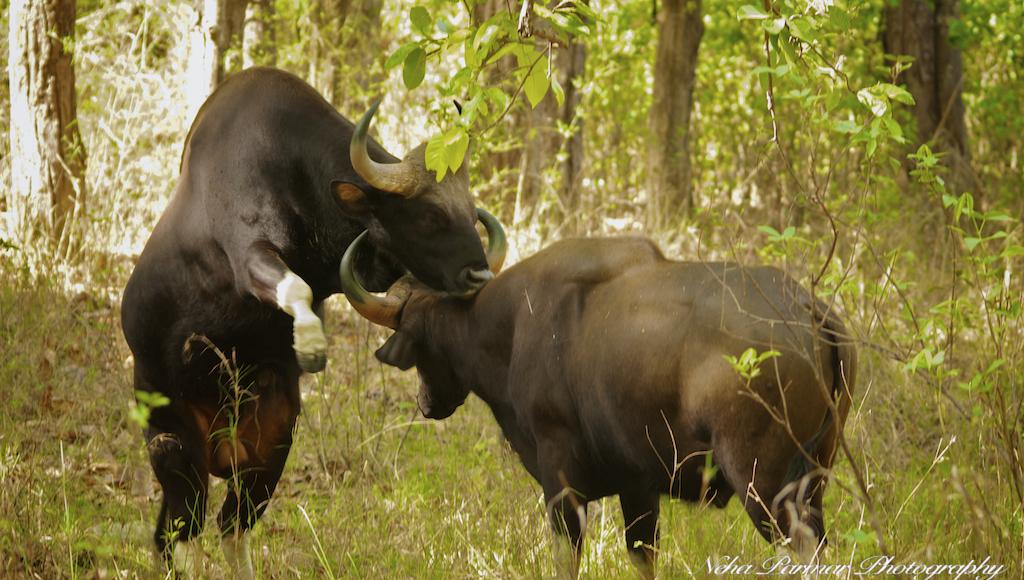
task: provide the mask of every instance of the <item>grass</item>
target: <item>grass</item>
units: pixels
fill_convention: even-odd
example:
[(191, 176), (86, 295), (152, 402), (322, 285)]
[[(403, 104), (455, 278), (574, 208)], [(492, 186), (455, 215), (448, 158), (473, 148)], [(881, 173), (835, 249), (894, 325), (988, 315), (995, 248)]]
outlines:
[[(140, 0), (129, 0), (81, 12), (76, 57), (81, 128), (89, 158), (85, 247), (103, 247), (104, 254), (76, 256), (76, 266), (46, 264), (45, 252), (22, 249), (38, 261), (31, 275), (14, 266), (0, 246), (0, 577), (155, 577), (159, 573), (150, 540), (160, 497), (131, 410), (130, 358), (119, 329), (118, 298), (131, 265), (122, 257), (137, 252), (174, 187), (187, 120), (180, 106), (184, 63), (174, 49), (193, 13), (181, 2), (158, 9)], [(251, 539), (254, 564), (260, 577), (324, 576), (349, 577), (536, 577), (552, 575), (551, 546), (540, 489), (511, 455), (486, 407), (474, 398), (445, 423), (424, 421), (415, 411), (416, 376), (380, 366), (371, 356), (385, 334), (354, 318), (337, 298), (329, 306), (330, 365), (323, 375), (303, 378), (303, 412), (282, 484)], [(1020, 400), (1019, 379), (1004, 370), (994, 391), (960, 392), (955, 384), (1002, 355), (1020, 370), (1020, 327), (993, 332), (989, 309), (978, 306), (949, 339), (947, 367), (965, 373), (930, 383), (880, 352), (863, 347), (853, 414), (846, 428), (850, 449), (870, 492), (870, 506), (855, 493), (851, 463), (841, 458), (824, 503), (831, 544), (822, 560), (827, 563), (857, 562), (886, 551), (901, 562), (960, 563), (987, 558), (1008, 566), (1005, 577), (1024, 577), (1024, 507), (1011, 491), (1008, 465), (1021, 463), (1002, 446), (998, 418)], [(845, 224), (838, 260), (856, 266), (847, 310), (853, 328), (901, 354), (944, 343), (945, 318), (936, 314), (916, 330), (918, 317), (952, 296), (975, 308), (986, 290), (999, 287), (969, 274), (950, 292), (950, 274), (972, 268), (955, 243), (939, 243), (905, 222), (914, 212), (913, 195), (862, 166), (831, 188), (837, 204), (863, 179), (866, 191), (850, 198), (872, 206)], [(703, 169), (725, 177), (724, 184), (704, 182), (702, 196), (710, 205), (701, 225), (658, 236), (666, 255), (779, 262), (806, 281), (817, 272), (822, 253), (763, 237), (757, 224), (789, 225), (791, 218), (766, 199), (734, 206), (728, 181), (758, 162), (726, 155)], [(705, 577), (709, 562), (757, 563), (786, 553), (762, 542), (735, 499), (724, 511), (663, 501), (660, 569), (664, 577)], [(622, 538), (623, 522), (615, 498), (592, 503), (583, 574), (590, 579), (631, 575)], [(642, 231), (630, 214), (630, 194), (617, 189), (635, 173), (630, 162), (621, 176), (594, 174), (592, 230)], [(398, 111), (378, 120), (378, 129), (397, 152), (420, 137), (407, 119), (426, 117), (423, 87), (415, 94), (390, 90)], [(553, 190), (537, 202), (533, 223), (515, 224), (511, 261), (565, 231), (546, 221), (557, 203)], [(763, 116), (735, 123), (735, 129), (704, 128), (749, 153), (762, 147), (751, 139), (750, 120), (765, 121)], [(201, 536), (211, 578), (227, 575), (214, 524)], [(214, 480), (208, 512), (210, 524), (227, 490), (224, 482)], [(7, 107), (0, 107), (0, 151), (7, 151)], [(979, 162), (979, 170), (1013, 178), (1013, 169)], [(947, 386), (967, 412), (962, 416), (939, 390)], [(1019, 274), (1005, 278), (1010, 298), (1019, 297)], [(0, 183), (9, 183), (10, 159), (0, 154)], [(855, 245), (862, 229), (880, 257)], [(7, 38), (0, 36), (0, 71), (6, 70)], [(484, 199), (496, 204), (501, 190), (496, 179)], [(897, 283), (912, 299), (903, 305), (890, 287)], [(363, 96), (355, 93), (342, 109), (350, 114)], [(6, 100), (7, 83), (0, 81), (0, 103)], [(586, 127), (602, 127), (599, 114)], [(305, 51), (295, 57), (305, 71)]]
[[(540, 577), (554, 574), (541, 491), (509, 451), (486, 407), (475, 398), (446, 422), (424, 421), (414, 410), (415, 376), (380, 366), (370, 355), (385, 335), (353, 317), (338, 299), (329, 307), (330, 363), (324, 375), (303, 378), (303, 409), (292, 454), (277, 494), (252, 536), (253, 559), (261, 577)], [(149, 541), (160, 494), (147, 462), (139, 427), (129, 419), (131, 396), (129, 355), (120, 333), (115, 292), (125, 272), (111, 271), (95, 295), (67, 295), (46, 282), (6, 268), (0, 288), (0, 336), (5, 354), (0, 365), (0, 569), (12, 577), (151, 577), (158, 571)], [(998, 473), (986, 467), (991, 458), (968, 420), (955, 420), (939, 400), (871, 351), (863, 352), (862, 377), (846, 436), (871, 490), (882, 538), (897, 561), (958, 564), (990, 557), (1019, 577), (1020, 514)], [(760, 540), (736, 499), (722, 511), (664, 500), (660, 570), (665, 577), (705, 577), (709, 566), (735, 557), (752, 564), (787, 553)], [(881, 554), (866, 506), (843, 488), (853, 488), (849, 465), (843, 460), (825, 501), (831, 543), (822, 562), (841, 564)], [(614, 497), (591, 504), (583, 577), (616, 578), (631, 574), (622, 539), (623, 521)], [(210, 577), (226, 576), (216, 526), (208, 526), (201, 539)], [(219, 508), (227, 486), (214, 479), (208, 514)]]

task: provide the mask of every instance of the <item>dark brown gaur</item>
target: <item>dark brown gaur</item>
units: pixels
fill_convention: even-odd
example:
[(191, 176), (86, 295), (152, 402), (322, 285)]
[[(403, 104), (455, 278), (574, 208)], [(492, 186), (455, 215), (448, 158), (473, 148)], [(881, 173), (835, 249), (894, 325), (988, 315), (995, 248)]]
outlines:
[[(542, 486), (555, 532), (568, 538), (569, 554), (563, 570), (575, 576), (585, 527), (586, 502), (618, 494), (625, 521), (627, 550), (643, 575), (653, 575), (660, 495), (723, 506), (737, 492), (758, 531), (769, 541), (790, 537), (796, 549), (806, 554), (824, 540), (822, 496), (840, 432), (849, 410), (857, 357), (839, 317), (783, 272), (773, 267), (745, 267), (735, 263), (671, 262), (646, 238), (568, 240), (556, 243), (501, 273), (469, 301), (446, 297), (409, 278), (402, 278), (383, 299), (355, 289), (359, 282), (350, 269), (341, 273), (347, 296), (362, 296), (355, 307), (373, 320), (397, 330), (375, 354), (380, 361), (404, 370), (416, 366), (421, 381), (418, 404), (425, 417), (439, 419), (450, 416), (472, 391), (488, 405), (527, 470)], [(727, 360), (751, 348), (780, 354), (763, 362), (749, 382)]]
[[(384, 291), (407, 270), (432, 288), (457, 296), (469, 296), (492, 278), (476, 224), (477, 218), (466, 164), (440, 181), (424, 165), (425, 144), (398, 160), (366, 135), (379, 101), (354, 126), (302, 80), (284, 71), (255, 67), (230, 77), (205, 101), (186, 139), (177, 189), (143, 251), (122, 297), (122, 328), (134, 358), (134, 390), (165, 395), (171, 404), (154, 408), (145, 434), (150, 460), (163, 492), (154, 538), (156, 548), (177, 570), (193, 576), (201, 553), (194, 539), (204, 527), (209, 475), (229, 480), (229, 490), (218, 518), (228, 563), (239, 578), (253, 575), (244, 533), (260, 518), (276, 488), (289, 453), (300, 404), (298, 381), (302, 372), (318, 372), (325, 367), (327, 342), (321, 319), (323, 300), (342, 290), (337, 268), (346, 249), (361, 234), (364, 249), (354, 267), (370, 288)], [(235, 367), (237, 381), (229, 381), (218, 351)]]

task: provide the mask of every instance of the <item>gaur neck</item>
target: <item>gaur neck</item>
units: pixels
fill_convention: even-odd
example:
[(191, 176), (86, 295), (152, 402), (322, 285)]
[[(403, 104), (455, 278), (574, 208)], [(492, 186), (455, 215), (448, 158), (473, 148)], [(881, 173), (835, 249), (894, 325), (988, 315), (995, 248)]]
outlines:
[(485, 289), (476, 299), (469, 301), (453, 298), (445, 298), (438, 305), (437, 316), (433, 317), (435, 325), (432, 334), (442, 346), (444, 354), (461, 384), (493, 408), (505, 407), (508, 403), (507, 372), (511, 354), (512, 326), (498, 316), (494, 316), (488, 298), (491, 294)]

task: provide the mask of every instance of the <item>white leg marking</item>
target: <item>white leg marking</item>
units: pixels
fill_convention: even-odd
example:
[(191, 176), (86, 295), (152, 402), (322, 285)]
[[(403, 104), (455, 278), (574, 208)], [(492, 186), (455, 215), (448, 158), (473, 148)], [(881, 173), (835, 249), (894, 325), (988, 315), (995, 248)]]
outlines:
[(222, 539), (222, 547), (231, 577), (240, 580), (254, 580), (255, 576), (249, 548), (248, 535), (243, 533), (239, 536), (234, 534), (227, 536)]
[(197, 578), (201, 577), (204, 555), (197, 539), (192, 541), (187, 541), (177, 542), (174, 546), (172, 557), (173, 566), (176, 573), (187, 578)]
[(288, 272), (276, 288), (277, 301), (282, 310), (294, 317), (294, 348), (301, 367), (308, 372), (318, 372), (323, 369), (326, 363), (326, 351), (327, 341), (323, 331), (322, 322), (312, 310), (312, 290), (296, 273)]

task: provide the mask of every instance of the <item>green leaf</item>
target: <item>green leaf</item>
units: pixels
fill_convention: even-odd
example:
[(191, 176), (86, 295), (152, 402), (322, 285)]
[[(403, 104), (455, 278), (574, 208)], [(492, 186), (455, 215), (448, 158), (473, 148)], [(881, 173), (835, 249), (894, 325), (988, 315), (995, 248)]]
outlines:
[(547, 93), (550, 83), (547, 76), (548, 60), (545, 55), (537, 62), (529, 72), (524, 84), (524, 91), (532, 107), (535, 108)]
[(769, 18), (769, 15), (759, 8), (751, 5), (744, 5), (739, 8), (737, 15), (738, 20), (757, 20)]
[(501, 111), (507, 107), (509, 103), (509, 97), (502, 89), (495, 87), (491, 87), (484, 90), (485, 91), (486, 98), (491, 102), (496, 110)]
[(445, 143), (445, 160), (449, 169), (453, 174), (459, 170), (464, 160), (469, 144), (469, 136), (465, 129), (461, 127), (455, 127), (446, 134)]
[(438, 182), (442, 181), (449, 170), (454, 174), (462, 165), (468, 150), (469, 138), (467, 130), (461, 126), (454, 126), (445, 133), (433, 136), (428, 142), (425, 152), (425, 161), (428, 170), (434, 171)]
[(898, 142), (903, 142), (903, 131), (899, 124), (889, 116), (881, 117), (882, 123), (892, 138)]
[(1014, 221), (1016, 220), (1005, 213), (996, 211), (993, 211), (983, 214), (983, 218), (987, 221), (999, 222)]
[(770, 34), (775, 35), (782, 31), (786, 24), (786, 19), (781, 17), (780, 18), (766, 19), (762, 24), (763, 29)]
[(912, 96), (907, 90), (902, 87), (888, 83), (881, 83), (880, 85), (888, 98), (897, 102), (908, 105), (914, 105), (915, 102)]
[(410, 53), (415, 49), (420, 46), (418, 42), (410, 42), (397, 49), (387, 60), (385, 64), (385, 69), (389, 70), (404, 62)]
[(842, 120), (836, 121), (833, 125), (833, 129), (841, 133), (853, 134), (860, 132), (860, 128), (855, 122), (848, 120)]
[(479, 51), (483, 47), (489, 46), (489, 44), (499, 32), (499, 28), (495, 24), (491, 23), (485, 25), (478, 29), (473, 41), (474, 48)]
[(487, 64), (492, 64), (502, 58), (514, 54), (518, 50), (517, 43), (510, 43), (503, 46), (490, 57), (487, 60)]
[[(775, 67), (760, 66), (756, 67), (752, 70), (752, 74), (772, 74), (778, 77), (784, 76), (792, 68), (787, 64), (780, 64), (779, 66)], [(790, 97), (795, 93), (799, 95), (800, 91), (792, 91), (785, 96)], [(806, 94), (810, 91), (802, 91), (802, 93)]]
[(408, 90), (413, 90), (421, 84), (425, 76), (426, 53), (421, 46), (417, 46), (408, 55), (404, 62), (403, 71), (403, 80), (405, 85)]
[(886, 114), (888, 110), (888, 102), (877, 94), (872, 88), (860, 89), (857, 93), (857, 97), (860, 102), (869, 108), (876, 117), (880, 117)]
[(524, 68), (529, 67), (540, 58), (540, 54), (535, 46), (517, 42), (511, 45), (513, 48), (513, 52), (516, 56), (518, 66)]
[(850, 28), (850, 20), (847, 12), (834, 5), (829, 8), (828, 15), (833, 29), (844, 30)]
[(967, 237), (963, 239), (968, 251), (972, 252), (983, 240), (982, 238), (974, 237)]
[(481, 63), (480, 62), (481, 57), (472, 39), (473, 39), (472, 34), (463, 41), (466, 67), (473, 68), (479, 68)]
[(414, 29), (424, 36), (429, 36), (432, 28), (432, 20), (426, 8), (419, 6), (415, 6), (409, 10), (410, 20)]
[(877, 149), (878, 141), (874, 136), (871, 136), (867, 142), (866, 149), (866, 155), (868, 159), (872, 158)]
[(438, 134), (430, 138), (425, 149), (424, 157), (427, 169), (435, 172), (437, 182), (441, 181), (448, 169), (445, 151), (446, 146), (444, 134)]
[(1002, 366), (1006, 363), (1005, 359), (1000, 358), (993, 361), (989, 366), (985, 372), (985, 375), (991, 374), (992, 372), (996, 370)]
[(565, 98), (564, 91), (560, 83), (556, 77), (552, 76), (550, 80), (551, 84), (551, 89), (554, 96), (558, 105), (561, 107), (564, 103)]
[(601, 19), (598, 14), (587, 3), (576, 0), (572, 2), (573, 9), (582, 17), (593, 22), (599, 22)]
[(1020, 256), (1024, 256), (1024, 246), (1016, 245), (1012, 245), (1003, 250), (1001, 254), (1001, 258), (1008, 258)]
[(805, 41), (810, 41), (813, 35), (811, 23), (803, 19), (793, 19), (788, 21), (788, 27), (793, 37)]
[(479, 92), (463, 105), (463, 111), (461, 117), (467, 125), (471, 127), (478, 113), (485, 116), (488, 114), (488, 109), (487, 104), (484, 99), (484, 92)]

